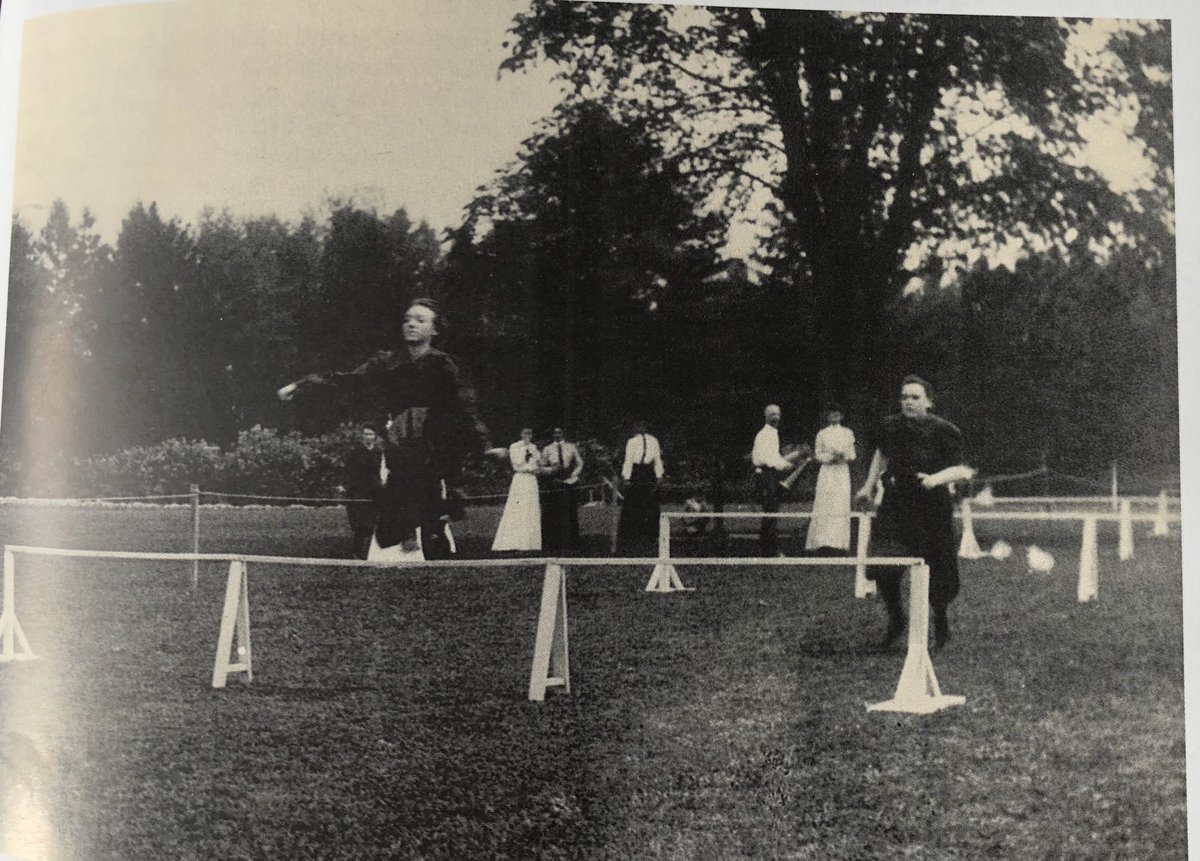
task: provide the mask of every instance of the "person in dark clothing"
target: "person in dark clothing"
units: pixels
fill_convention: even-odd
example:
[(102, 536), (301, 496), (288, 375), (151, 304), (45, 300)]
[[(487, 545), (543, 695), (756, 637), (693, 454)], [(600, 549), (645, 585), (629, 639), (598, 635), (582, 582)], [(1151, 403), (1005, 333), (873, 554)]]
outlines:
[[(936, 647), (942, 648), (950, 637), (947, 609), (960, 590), (956, 532), (953, 521), (953, 500), (949, 484), (970, 479), (975, 471), (964, 464), (962, 432), (952, 423), (931, 413), (933, 392), (929, 383), (915, 375), (903, 379), (900, 401), (901, 413), (884, 418), (867, 478), (855, 498), (870, 505), (878, 481), (883, 483), (883, 499), (878, 509), (872, 535), (873, 555), (905, 555), (923, 557), (930, 570), (929, 602), (933, 612)], [(876, 581), (888, 613), (889, 622), (883, 645), (891, 645), (904, 632), (906, 621), (899, 588), (903, 569), (872, 567), (868, 576)]]
[(634, 434), (627, 440), (621, 475), (624, 485), (624, 496), (617, 526), (617, 551), (626, 554), (650, 542), (650, 546), (644, 547), (647, 556), (658, 534), (660, 513), (659, 486), (665, 472), (659, 440), (648, 432), (645, 422), (637, 422), (634, 427)]
[(435, 302), (417, 298), (406, 311), (403, 329), (406, 349), (381, 352), (352, 371), (309, 375), (278, 390), (280, 399), (289, 400), (297, 393), (329, 387), (347, 390), (386, 419), (386, 440), (383, 457), (386, 475), (379, 497), (379, 514), (370, 558), (402, 560), (441, 557), (451, 552), (446, 521), (461, 512), (454, 487), (464, 457), (473, 449), (497, 458), (507, 456), (505, 448), (492, 448), (487, 429), (477, 413), (475, 395), (452, 357), (431, 346), (442, 325)]
[(353, 535), (353, 554), (355, 558), (367, 559), (379, 514), (378, 496), (382, 488), (381, 472), (382, 450), (377, 444), (377, 432), (369, 425), (364, 425), (361, 430), (361, 443), (355, 445), (346, 458), (344, 483), (343, 487), (349, 500), (346, 505), (347, 516)]
[(539, 480), (541, 503), (543, 549), (549, 551), (572, 552), (578, 549), (580, 540), (577, 487), (584, 468), (583, 458), (577, 446), (566, 440), (563, 427), (554, 427), (551, 441), (542, 451)]

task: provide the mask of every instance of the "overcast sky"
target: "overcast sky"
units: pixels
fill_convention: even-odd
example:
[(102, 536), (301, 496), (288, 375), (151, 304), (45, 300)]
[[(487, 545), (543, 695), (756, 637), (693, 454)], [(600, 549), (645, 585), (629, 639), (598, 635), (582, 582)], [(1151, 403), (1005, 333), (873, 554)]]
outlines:
[(289, 219), (320, 208), (329, 197), (348, 197), (387, 212), (400, 206), (440, 227), (455, 223), (475, 188), (511, 159), (537, 119), (552, 109), (560, 96), (547, 71), (498, 77), (506, 29), (523, 3), (510, 0), (362, 0), (304, 3), (287, 0), (187, 0), (50, 15), (29, 21), (23, 43), (14, 204), (24, 221), (37, 225), (51, 201), (62, 197), (75, 213), (90, 206), (105, 237), (114, 238), (123, 217), (136, 201), (157, 201), (163, 214), (192, 221), (204, 206), (229, 207), (236, 215), (275, 213)]

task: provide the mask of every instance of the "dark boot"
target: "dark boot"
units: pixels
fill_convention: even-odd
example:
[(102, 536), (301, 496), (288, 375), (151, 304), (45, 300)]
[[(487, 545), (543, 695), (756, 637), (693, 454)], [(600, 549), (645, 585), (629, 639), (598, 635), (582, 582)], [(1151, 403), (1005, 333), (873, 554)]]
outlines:
[(946, 644), (950, 638), (950, 630), (948, 621), (947, 612), (945, 607), (933, 607), (934, 623), (934, 639), (935, 649), (941, 650)]
[(882, 645), (884, 649), (892, 646), (905, 632), (907, 625), (907, 620), (902, 603), (898, 583), (880, 583), (879, 591), (885, 605), (888, 615), (888, 625)]

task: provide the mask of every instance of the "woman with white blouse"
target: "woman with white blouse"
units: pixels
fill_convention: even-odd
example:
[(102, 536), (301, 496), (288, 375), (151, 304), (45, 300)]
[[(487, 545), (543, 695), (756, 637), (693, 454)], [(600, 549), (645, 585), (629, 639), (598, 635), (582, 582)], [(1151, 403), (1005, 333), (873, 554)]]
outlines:
[(660, 509), (658, 494), (658, 486), (664, 474), (664, 468), (660, 444), (654, 436), (648, 433), (645, 423), (637, 423), (634, 429), (634, 434), (627, 440), (622, 471), (624, 494), (617, 530), (617, 550), (622, 553), (632, 549), (632, 543), (657, 538)]
[(814, 448), (814, 459), (821, 464), (816, 486), (811, 519), (807, 535), (806, 550), (828, 549), (848, 550), (850, 544), (851, 484), (849, 463), (856, 458), (855, 437), (852, 431), (842, 425), (842, 409), (832, 404), (825, 412), (827, 424), (816, 436)]
[(521, 431), (521, 439), (509, 446), (509, 456), (514, 472), (505, 506), (492, 547), (492, 551), (540, 551), (542, 547), (541, 516), (537, 475), (540, 471), (540, 451), (533, 442), (533, 429), (526, 428)]

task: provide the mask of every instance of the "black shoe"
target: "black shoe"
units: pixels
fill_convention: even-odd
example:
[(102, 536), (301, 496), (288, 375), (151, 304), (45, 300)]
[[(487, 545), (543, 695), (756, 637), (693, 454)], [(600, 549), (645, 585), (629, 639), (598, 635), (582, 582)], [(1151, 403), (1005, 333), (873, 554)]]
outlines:
[(935, 613), (934, 620), (934, 639), (935, 649), (941, 650), (946, 644), (950, 638), (950, 631), (947, 616), (943, 613)]
[(905, 632), (907, 626), (906, 619), (902, 616), (890, 616), (886, 633), (882, 643), (882, 648), (887, 648), (892, 646)]

